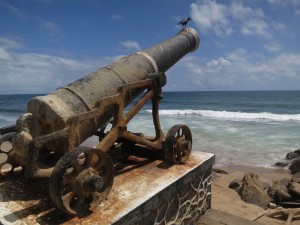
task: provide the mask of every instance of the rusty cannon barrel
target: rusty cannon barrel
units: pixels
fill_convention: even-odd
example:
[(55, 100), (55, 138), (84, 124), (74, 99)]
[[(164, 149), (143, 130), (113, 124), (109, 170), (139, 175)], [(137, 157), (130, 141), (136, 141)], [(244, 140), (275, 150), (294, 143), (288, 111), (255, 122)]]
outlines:
[[(32, 113), (32, 122), (30, 132), (33, 138), (38, 136), (43, 135), (62, 129), (66, 124), (68, 119), (74, 115), (83, 113), (93, 109), (104, 98), (115, 95), (118, 91), (118, 87), (134, 82), (147, 79), (149, 74), (168, 71), (167, 70), (185, 55), (189, 52), (196, 50), (199, 46), (200, 40), (198, 33), (193, 28), (185, 28), (176, 35), (154, 46), (127, 56), (114, 63), (104, 67), (66, 86), (59, 88), (53, 92), (45, 96), (33, 98), (28, 104), (28, 112)], [(90, 136), (98, 129), (108, 122), (112, 116), (112, 112), (108, 112), (99, 119), (90, 121), (82, 125), (82, 129), (79, 129), (79, 144)], [(128, 96), (126, 104), (130, 103), (134, 97), (138, 95), (143, 90), (139, 90), (139, 93), (132, 93)]]

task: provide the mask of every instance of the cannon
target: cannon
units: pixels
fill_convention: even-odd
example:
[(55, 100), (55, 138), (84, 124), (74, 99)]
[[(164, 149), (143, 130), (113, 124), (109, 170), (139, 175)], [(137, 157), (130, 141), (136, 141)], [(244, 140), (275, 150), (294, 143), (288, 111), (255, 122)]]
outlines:
[[(166, 83), (166, 77), (165, 72), (186, 54), (195, 50), (199, 47), (200, 39), (198, 34), (193, 28), (184, 28), (176, 35), (152, 47), (124, 57), (118, 61), (102, 68), (72, 83), (57, 89), (48, 95), (35, 97), (30, 100), (27, 105), (27, 112), (18, 117), (15, 125), (0, 129), (2, 135), (0, 140), (2, 156), (7, 160), (2, 161), (0, 166), (9, 165), (9, 171), (21, 167), (26, 178), (49, 177), (49, 192), (54, 205), (65, 213), (77, 215), (88, 210), (93, 211), (100, 203), (106, 199), (113, 185), (114, 177), (114, 165), (108, 152), (116, 142), (124, 142), (128, 141), (148, 148), (155, 152), (162, 152), (166, 160), (172, 163), (183, 163), (188, 160), (192, 149), (192, 137), (190, 129), (185, 125), (178, 124), (170, 128), (166, 135), (162, 131), (159, 119), (159, 103), (162, 99), (162, 88)], [(152, 113), (155, 136), (149, 137), (128, 131), (127, 125), (149, 100), (152, 104)], [(86, 140), (96, 134), (99, 138), (99, 143), (94, 147), (88, 147), (80, 145)], [(111, 128), (107, 131), (107, 127), (111, 122)]]

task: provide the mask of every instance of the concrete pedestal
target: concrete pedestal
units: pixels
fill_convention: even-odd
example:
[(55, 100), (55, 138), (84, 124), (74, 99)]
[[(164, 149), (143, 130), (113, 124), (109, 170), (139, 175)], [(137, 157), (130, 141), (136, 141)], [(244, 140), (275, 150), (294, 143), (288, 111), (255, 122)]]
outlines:
[(95, 212), (84, 218), (69, 217), (54, 209), (47, 192), (48, 186), (47, 179), (39, 180), (27, 180), (20, 176), (2, 179), (0, 189), (0, 221), (4, 224), (14, 224), (21, 222), (28, 224), (129, 224), (195, 224), (203, 213), (210, 207), (211, 201), (211, 177), (212, 167), (215, 161), (215, 155), (197, 151), (193, 151), (188, 162), (182, 165), (172, 165), (160, 160), (155, 160), (132, 157), (127, 160), (130, 164), (120, 163), (115, 166), (117, 169), (113, 187), (109, 195), (107, 200), (100, 205)]

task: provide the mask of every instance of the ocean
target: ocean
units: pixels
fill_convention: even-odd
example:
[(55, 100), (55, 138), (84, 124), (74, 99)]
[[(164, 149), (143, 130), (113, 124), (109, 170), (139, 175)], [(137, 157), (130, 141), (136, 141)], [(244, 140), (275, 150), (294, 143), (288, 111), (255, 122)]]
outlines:
[[(237, 164), (262, 166), (267, 167), (273, 166), (276, 162), (283, 161), (287, 153), (300, 148), (300, 91), (212, 91), (208, 92), (163, 92), (163, 99), (160, 104), (160, 120), (162, 128), (165, 133), (175, 124), (185, 124), (191, 129), (193, 138), (193, 151), (200, 151), (214, 153), (216, 156), (216, 164), (221, 165)], [(18, 116), (26, 111), (26, 105), (29, 99), (37, 95), (0, 95), (0, 127), (14, 124)], [(151, 105), (149, 102), (130, 123), (128, 127), (128, 131), (143, 133), (147, 135), (154, 135), (154, 130), (151, 111)]]

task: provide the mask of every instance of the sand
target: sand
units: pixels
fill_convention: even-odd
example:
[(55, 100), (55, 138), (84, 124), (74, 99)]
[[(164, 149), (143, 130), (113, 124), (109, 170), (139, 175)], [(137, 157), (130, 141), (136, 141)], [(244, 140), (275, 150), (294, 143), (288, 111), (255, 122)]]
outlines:
[[(280, 180), (283, 178), (292, 178), (289, 169), (275, 168), (268, 168), (251, 166), (235, 165), (228, 166), (215, 166), (215, 168), (221, 169), (229, 173), (228, 174), (214, 173), (213, 172), (212, 192), (212, 209), (220, 210), (221, 211), (250, 220), (252, 220), (265, 210), (255, 205), (246, 203), (242, 200), (239, 195), (235, 190), (228, 188), (229, 184), (235, 179), (242, 179), (246, 172), (254, 172), (258, 174), (261, 181), (266, 183), (271, 184), (273, 180)], [(282, 218), (271, 218), (264, 216), (256, 221), (262, 224), (271, 225), (282, 225), (286, 224), (286, 220)], [(291, 225), (300, 225), (300, 215), (293, 219)]]

